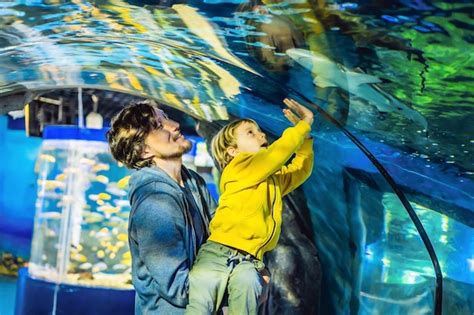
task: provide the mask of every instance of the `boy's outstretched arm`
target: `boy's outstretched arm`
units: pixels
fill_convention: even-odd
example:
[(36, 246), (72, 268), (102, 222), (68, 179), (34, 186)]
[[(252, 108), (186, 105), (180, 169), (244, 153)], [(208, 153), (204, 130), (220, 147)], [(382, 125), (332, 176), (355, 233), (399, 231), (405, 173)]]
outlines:
[(238, 160), (233, 163), (232, 174), (229, 175), (247, 182), (249, 186), (253, 186), (279, 171), (282, 167), (293, 155), (300, 147), (303, 143), (304, 139), (309, 137), (309, 134), (313, 120), (313, 113), (309, 110), (295, 101), (286, 98), (284, 101), (288, 108), (283, 110), (285, 117), (296, 126), (288, 128), (283, 132), (281, 137), (274, 142), (267, 148), (263, 149), (256, 153), (241, 156)]
[(284, 196), (292, 191), (302, 184), (311, 175), (313, 167), (314, 162), (313, 143), (313, 139), (306, 139), (302, 145), (297, 151), (295, 156), (289, 165), (282, 167), (280, 171), (275, 174), (280, 183), (282, 196)]
[[(297, 151), (295, 156), (289, 165), (282, 167), (280, 171), (275, 174), (280, 181), (282, 197), (295, 189), (305, 181), (311, 174), (314, 162), (313, 141), (309, 133), (303, 143)], [(313, 113), (307, 108), (293, 100), (289, 99), (285, 99), (284, 102), (291, 110), (285, 108), (284, 113), (288, 120), (295, 124), (301, 120), (305, 120), (311, 125), (313, 121)]]

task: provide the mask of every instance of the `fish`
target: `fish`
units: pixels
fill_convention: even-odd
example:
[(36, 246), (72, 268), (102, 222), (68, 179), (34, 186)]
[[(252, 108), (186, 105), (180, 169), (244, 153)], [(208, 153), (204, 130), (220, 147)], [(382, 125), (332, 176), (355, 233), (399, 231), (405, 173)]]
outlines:
[(95, 223), (102, 222), (104, 219), (104, 215), (101, 214), (96, 212), (87, 211), (83, 211), (83, 215), (85, 222), (91, 224), (91, 223)]
[(98, 207), (97, 210), (98, 210), (105, 213), (109, 214), (114, 213), (116, 213), (120, 211), (120, 207), (115, 207), (109, 204), (110, 203), (105, 203), (107, 204)]
[(108, 171), (110, 169), (110, 165), (103, 163), (99, 163), (95, 165), (92, 169), (93, 172), (106, 171)]
[(64, 181), (66, 178), (66, 174), (62, 173), (60, 174), (58, 174), (55, 178), (55, 180), (60, 181)]
[(123, 241), (128, 241), (128, 235), (125, 233), (120, 233), (117, 237), (118, 240)]
[(118, 184), (111, 184), (106, 187), (106, 192), (116, 196), (122, 197), (127, 195), (127, 193), (125, 190), (121, 189), (116, 185)]
[(98, 199), (106, 200), (110, 200), (111, 199), (111, 195), (106, 193), (99, 193), (98, 195)]
[(124, 219), (114, 216), (109, 219), (109, 221), (108, 225), (113, 227), (126, 226), (127, 224), (127, 223)]
[(91, 268), (92, 266), (92, 264), (88, 262), (84, 263), (83, 263), (77, 267), (82, 270), (87, 270)]
[(211, 24), (206, 18), (198, 12), (196, 8), (183, 4), (176, 4), (172, 6), (189, 30), (209, 45), (217, 55), (227, 62), (238, 67), (256, 75), (261, 76), (261, 75), (238, 58), (229, 52), (221, 38), (217, 36), (215, 28)]
[(41, 218), (50, 219), (60, 219), (62, 216), (63, 215), (59, 212), (53, 211), (49, 211), (51, 212), (43, 212), (39, 214), (40, 219)]
[(397, 112), (403, 115), (407, 118), (421, 125), (426, 130), (428, 126), (426, 119), (418, 112), (412, 109), (394, 97), (390, 95), (374, 84), (382, 82), (378, 77), (362, 73), (354, 72), (333, 61), (326, 56), (317, 52), (296, 48), (291, 48), (286, 51), (287, 55), (296, 62), (313, 73), (314, 77), (313, 83), (320, 88), (337, 87), (342, 89), (359, 98), (363, 99), (376, 106), (379, 111), (384, 112)]
[(40, 154), (39, 158), (42, 160), (52, 163), (56, 162), (56, 158), (54, 156), (46, 154)]
[(94, 180), (101, 183), (106, 184), (110, 183), (109, 182), (109, 178), (103, 175), (97, 175)]
[(128, 186), (129, 182), (131, 176), (129, 175), (128, 175), (124, 177), (117, 182), (117, 187), (120, 189), (124, 189)]
[(118, 264), (117, 264), (113, 266), (112, 267), (113, 270), (117, 271), (121, 271), (126, 269), (130, 266), (128, 266), (124, 264), (120, 263)]
[(130, 202), (127, 200), (121, 199), (119, 200), (115, 200), (114, 202), (116, 206), (121, 207), (128, 207), (130, 206)]
[(107, 269), (108, 267), (104, 262), (100, 262), (98, 263), (93, 265), (92, 270), (93, 274), (94, 273), (100, 272)]
[(87, 257), (85, 255), (77, 253), (72, 253), (71, 255), (71, 259), (76, 261), (84, 263), (87, 262)]
[(53, 190), (57, 188), (62, 189), (64, 189), (66, 185), (65, 184), (64, 182), (55, 180), (40, 180), (42, 179), (38, 180), (38, 184), (39, 186), (43, 186), (45, 189), (46, 190)]

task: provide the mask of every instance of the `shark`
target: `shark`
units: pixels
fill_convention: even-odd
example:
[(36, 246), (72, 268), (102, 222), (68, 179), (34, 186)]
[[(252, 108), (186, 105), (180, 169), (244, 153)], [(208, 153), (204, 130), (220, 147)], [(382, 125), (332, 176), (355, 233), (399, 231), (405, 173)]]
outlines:
[(409, 119), (421, 125), (426, 130), (428, 126), (426, 119), (418, 112), (384, 91), (376, 85), (382, 81), (377, 77), (362, 73), (352, 71), (340, 64), (335, 62), (326, 56), (317, 52), (307, 50), (298, 48), (291, 48), (286, 51), (287, 55), (298, 64), (312, 72), (314, 78), (313, 83), (320, 88), (336, 87), (345, 90), (354, 96), (364, 100), (375, 106), (379, 112), (397, 112)]

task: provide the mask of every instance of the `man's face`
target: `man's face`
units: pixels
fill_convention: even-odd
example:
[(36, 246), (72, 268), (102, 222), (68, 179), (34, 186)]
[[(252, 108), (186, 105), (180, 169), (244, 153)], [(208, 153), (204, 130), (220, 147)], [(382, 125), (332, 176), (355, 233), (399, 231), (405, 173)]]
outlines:
[(159, 127), (150, 132), (145, 139), (146, 148), (144, 153), (145, 157), (154, 156), (154, 158), (165, 160), (170, 159), (181, 158), (183, 154), (190, 151), (192, 146), (191, 141), (184, 139), (184, 137), (179, 130), (180, 124), (168, 118), (168, 117), (163, 111), (156, 109), (155, 115)]

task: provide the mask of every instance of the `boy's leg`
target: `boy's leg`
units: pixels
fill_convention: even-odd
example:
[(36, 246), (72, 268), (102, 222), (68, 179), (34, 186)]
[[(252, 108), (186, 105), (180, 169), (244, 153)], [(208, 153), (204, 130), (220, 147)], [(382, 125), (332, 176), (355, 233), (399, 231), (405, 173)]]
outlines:
[(229, 315), (257, 314), (258, 308), (259, 298), (262, 293), (264, 283), (261, 274), (256, 269), (254, 262), (244, 260), (237, 265), (233, 270), (228, 281), (229, 303)]
[(208, 314), (216, 314), (224, 295), (230, 271), (227, 265), (228, 254), (224, 252), (214, 243), (206, 243), (201, 248), (195, 263), (192, 268), (189, 274), (189, 303), (186, 308), (185, 314), (193, 315)]

